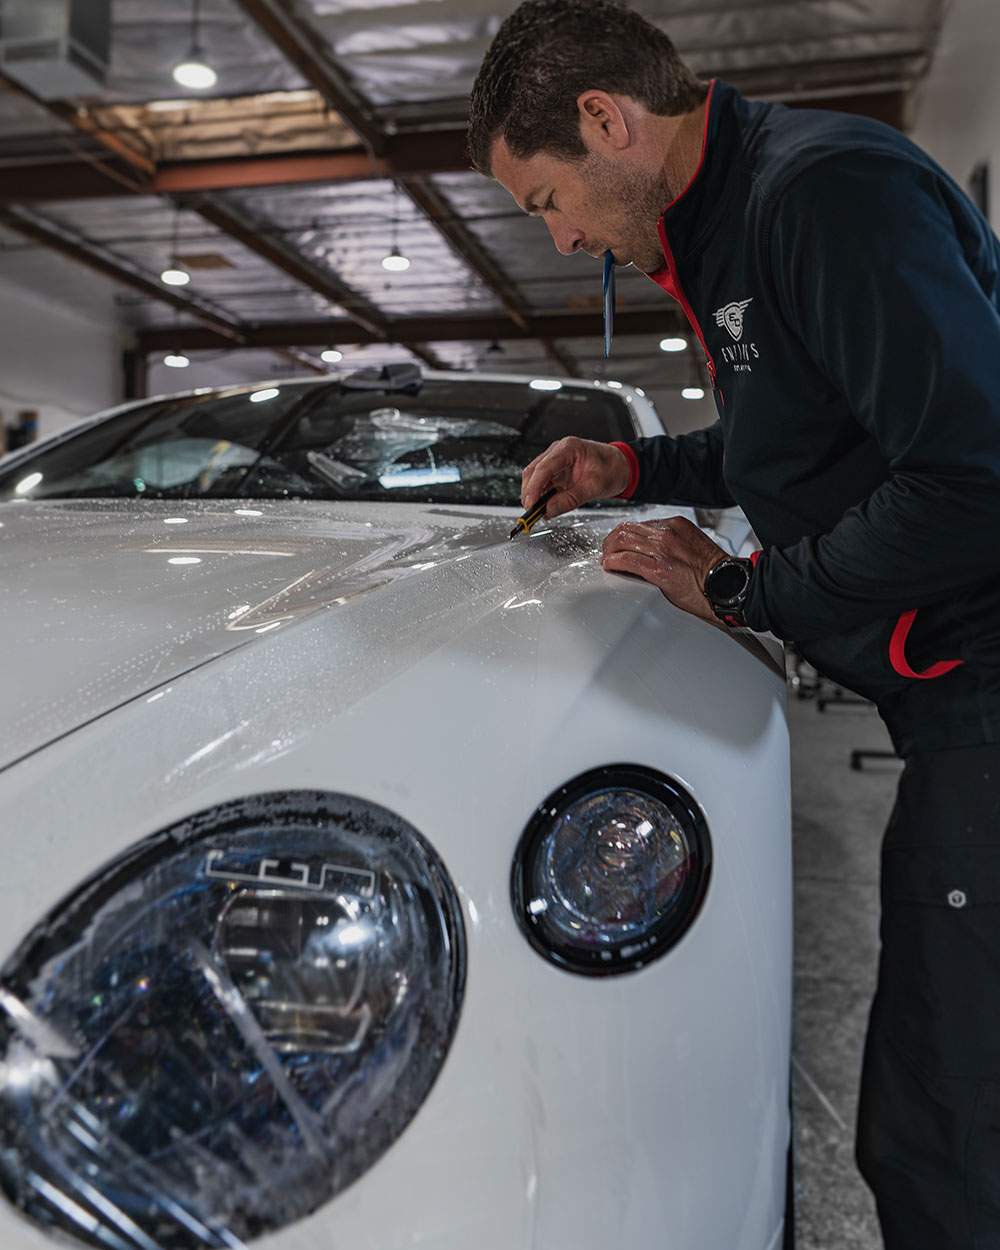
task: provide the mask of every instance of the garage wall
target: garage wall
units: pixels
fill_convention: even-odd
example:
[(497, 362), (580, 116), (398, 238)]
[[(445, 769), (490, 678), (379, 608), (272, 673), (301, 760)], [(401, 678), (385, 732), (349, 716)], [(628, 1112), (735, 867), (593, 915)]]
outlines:
[(996, 231), (1000, 225), (1000, 123), (1000, 41), (998, 37), (998, 12), (996, 0), (946, 0), (945, 11), (938, 47), (929, 73), (917, 95), (916, 124), (912, 138), (929, 152), (963, 188), (968, 189), (969, 177), (976, 164), (987, 161), (991, 172), (989, 194), (991, 224)]
[(0, 279), (0, 410), (7, 425), (15, 424), (20, 409), (39, 410), (39, 436), (44, 436), (121, 400), (123, 389), (121, 363), (124, 338), (119, 331), (72, 314), (39, 298), (23, 287)]

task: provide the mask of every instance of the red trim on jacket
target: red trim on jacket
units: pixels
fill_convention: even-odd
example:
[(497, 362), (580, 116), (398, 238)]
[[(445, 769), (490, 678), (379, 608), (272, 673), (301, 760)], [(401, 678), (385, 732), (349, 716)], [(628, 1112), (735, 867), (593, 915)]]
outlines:
[(921, 672), (915, 671), (909, 664), (905, 655), (905, 643), (917, 613), (916, 608), (901, 614), (892, 633), (889, 649), (889, 656), (893, 669), (901, 676), (918, 679), (932, 679), (943, 675), (965, 662), (961, 660), (939, 661)]
[(755, 566), (763, 551), (759, 548), (751, 552), (748, 558), (753, 566)]
[[(689, 181), (684, 188), (664, 209), (660, 218), (682, 199), (690, 189), (701, 170), (704, 163), (707, 148), (708, 130), (712, 96), (716, 79), (712, 79), (710, 83), (706, 103), (703, 133), (702, 148), (697, 168)], [(648, 275), (658, 285), (679, 302), (681, 298), (673, 284), (673, 279), (668, 268), (664, 266)], [(660, 235), (662, 242), (662, 229)]]
[[(677, 270), (672, 251), (667, 240), (664, 215), (686, 195), (701, 171), (706, 157), (710, 114), (715, 78), (710, 83), (706, 104), (701, 155), (696, 170), (683, 190), (666, 207), (657, 224), (658, 232), (666, 263), (664, 267), (648, 275), (651, 279), (680, 304), (705, 353), (713, 390), (717, 388), (715, 363), (708, 349), (700, 326), (677, 278)], [(720, 390), (720, 397), (724, 405), (724, 398)]]
[(627, 499), (631, 498), (637, 488), (639, 479), (639, 464), (635, 451), (627, 444), (622, 442), (614, 441), (609, 444), (619, 449), (624, 453), (629, 466), (629, 479), (625, 490), (619, 494), (617, 498)]
[(688, 191), (701, 171), (706, 155), (711, 103), (716, 80), (713, 78), (710, 82), (706, 102), (701, 153), (698, 165), (694, 173), (684, 188), (665, 208), (664, 212), (669, 211)]
[(705, 353), (709, 373), (713, 390), (717, 387), (715, 362), (708, 348), (701, 328), (691, 306), (679, 284), (676, 277), (676, 265), (666, 235), (662, 217), (658, 223), (658, 230), (667, 265), (665, 269), (649, 276), (680, 304)]

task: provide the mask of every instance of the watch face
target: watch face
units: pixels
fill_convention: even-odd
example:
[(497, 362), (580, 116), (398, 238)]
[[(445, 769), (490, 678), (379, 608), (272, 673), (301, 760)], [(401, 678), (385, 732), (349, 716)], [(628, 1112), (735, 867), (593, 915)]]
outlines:
[(719, 565), (711, 570), (706, 580), (706, 590), (713, 601), (729, 601), (739, 596), (747, 586), (750, 574), (742, 563), (728, 562)]

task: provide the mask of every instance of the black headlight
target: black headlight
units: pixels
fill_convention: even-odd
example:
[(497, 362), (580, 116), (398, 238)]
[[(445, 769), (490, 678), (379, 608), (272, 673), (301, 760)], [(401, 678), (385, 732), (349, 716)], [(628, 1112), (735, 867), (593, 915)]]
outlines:
[(8, 1198), (36, 1222), (61, 1229), (87, 1245), (144, 1248), (230, 1247), (306, 1215), (369, 1169), (403, 1131), (432, 1087), (456, 1028), (464, 981), (464, 934), (457, 897), (441, 861), (415, 830), (393, 814), (372, 804), (338, 795), (298, 792), (254, 797), (208, 810), (136, 845), (51, 911), (0, 972), (0, 1181)]
[(664, 953), (680, 939), (698, 912), (708, 881), (711, 853), (707, 823), (693, 798), (678, 783), (653, 770), (639, 766), (615, 765), (589, 771), (559, 788), (542, 803), (524, 831), (516, 852), (512, 876), (512, 897), (515, 914), (530, 943), (545, 957), (565, 969), (589, 975), (606, 975), (635, 969)]

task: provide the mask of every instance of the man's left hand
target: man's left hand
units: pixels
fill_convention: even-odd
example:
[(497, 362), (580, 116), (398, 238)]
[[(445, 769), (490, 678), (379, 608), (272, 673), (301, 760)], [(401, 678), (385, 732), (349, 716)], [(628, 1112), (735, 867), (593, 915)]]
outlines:
[(729, 554), (686, 518), (674, 517), (645, 523), (625, 522), (610, 533), (603, 542), (601, 564), (605, 570), (635, 574), (659, 588), (666, 598), (676, 606), (722, 628), (726, 628), (715, 615), (703, 590), (706, 577), (711, 568)]

